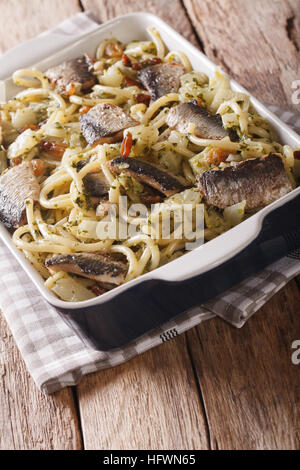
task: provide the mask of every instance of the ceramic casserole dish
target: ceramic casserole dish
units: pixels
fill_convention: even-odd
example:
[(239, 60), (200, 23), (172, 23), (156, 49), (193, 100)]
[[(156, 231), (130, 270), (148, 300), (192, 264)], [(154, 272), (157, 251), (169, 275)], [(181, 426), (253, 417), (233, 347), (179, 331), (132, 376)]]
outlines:
[[(59, 299), (46, 288), (41, 277), (12, 243), (10, 234), (4, 226), (0, 224), (0, 237), (24, 269), (36, 286), (41, 294), (65, 319), (86, 343), (99, 350), (109, 350), (121, 347), (193, 307), (211, 298), (284, 255), (289, 249), (297, 247), (299, 241), (300, 191), (299, 187), (258, 212), (232, 229), (177, 259), (153, 271), (143, 275), (96, 298), (80, 302), (66, 302)], [(216, 67), (209, 59), (158, 17), (148, 13), (134, 13), (113, 19), (70, 46), (35, 65), (39, 70), (43, 71), (68, 59), (75, 58), (86, 52), (93, 54), (101, 41), (110, 37), (116, 37), (123, 42), (146, 39), (146, 29), (153, 25), (160, 33), (168, 49), (183, 51), (189, 58), (194, 69), (210, 76), (214, 74)], [(300, 137), (248, 93), (254, 106), (260, 114), (268, 120), (277, 132), (279, 140), (293, 147), (300, 147)], [(9, 78), (1, 83), (1, 99), (8, 99), (14, 96), (19, 90)], [(248, 92), (232, 79), (231, 84), (233, 91)]]

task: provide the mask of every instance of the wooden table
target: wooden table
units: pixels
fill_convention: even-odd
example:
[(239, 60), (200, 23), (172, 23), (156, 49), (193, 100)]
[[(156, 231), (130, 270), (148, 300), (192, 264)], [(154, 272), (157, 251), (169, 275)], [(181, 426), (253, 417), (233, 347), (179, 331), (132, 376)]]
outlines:
[[(296, 449), (300, 447), (299, 419), (300, 399), (299, 366), (293, 365), (291, 359), (293, 341), (300, 338), (300, 300), (299, 283), (294, 280), (269, 301), (242, 330), (236, 330), (218, 319), (212, 320), (120, 367), (86, 376), (78, 386), (47, 397), (38, 391), (28, 373), (3, 318), (1, 318), (0, 397), (0, 449), (261, 449)], [(220, 65), (257, 97), (267, 102), (291, 106), (292, 81), (300, 78), (300, 0), (116, 0), (0, 0), (0, 52), (56, 24), (74, 13), (91, 9), (102, 23), (117, 15), (139, 10), (152, 12), (159, 15)]]

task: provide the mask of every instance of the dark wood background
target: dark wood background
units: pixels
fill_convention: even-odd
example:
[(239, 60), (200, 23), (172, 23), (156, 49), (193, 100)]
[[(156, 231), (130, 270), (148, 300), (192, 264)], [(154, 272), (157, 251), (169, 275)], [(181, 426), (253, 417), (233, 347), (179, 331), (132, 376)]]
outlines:
[[(0, 449), (300, 449), (300, 396), (299, 367), (291, 363), (292, 342), (300, 337), (300, 301), (299, 282), (295, 279), (276, 295), (239, 331), (217, 319), (204, 323), (178, 338), (144, 354), (117, 368), (89, 375), (77, 386), (47, 397), (38, 391), (28, 374), (3, 317), (0, 317), (1, 330), (0, 349)], [(0, 53), (80, 11), (92, 10), (101, 22), (131, 11), (148, 11), (159, 15), (221, 66), (258, 98), (266, 102), (291, 107), (292, 82), (300, 77), (300, 0), (24, 0), (0, 0)]]

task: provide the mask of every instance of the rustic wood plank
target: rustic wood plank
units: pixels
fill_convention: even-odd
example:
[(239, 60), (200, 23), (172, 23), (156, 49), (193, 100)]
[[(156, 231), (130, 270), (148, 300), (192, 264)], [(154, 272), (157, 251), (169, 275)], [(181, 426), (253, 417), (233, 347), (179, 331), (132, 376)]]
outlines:
[[(104, 448), (133, 449), (208, 449), (207, 429), (184, 337), (170, 343), (166, 344), (135, 359), (128, 364), (87, 377), (77, 387), (85, 448), (90, 449)], [(116, 16), (135, 11), (147, 11), (158, 15), (170, 24), (196, 45), (199, 45), (180, 1), (176, 0), (172, 1), (172, 10), (168, 0), (144, 0), (137, 2), (133, 0), (121, 0), (117, 2), (109, 2), (102, 0), (82, 0), (82, 5), (96, 14), (99, 21), (104, 22)]]
[[(281, 436), (288, 433), (291, 422), (291, 399), (296, 389), (289, 375), (285, 383), (289, 389), (289, 396), (285, 393), (282, 397), (274, 390), (270, 397), (272, 408), (268, 397), (264, 397), (264, 385), (276, 386), (280, 380), (275, 371), (270, 375), (269, 367), (277, 367), (278, 352), (281, 346), (287, 356), (294, 327), (299, 329), (294, 318), (296, 305), (288, 308), (290, 318), (288, 322), (278, 320), (274, 331), (264, 318), (274, 313), (266, 307), (241, 331), (236, 331), (218, 321), (210, 322), (197, 329), (205, 333), (204, 339), (193, 330), (188, 335), (209, 421), (209, 431), (205, 425), (205, 419), (199, 399), (184, 337), (151, 351), (123, 366), (87, 377), (78, 388), (84, 435), (87, 448), (181, 448), (208, 448), (208, 431), (212, 446), (238, 448), (241, 442), (244, 448), (298, 446), (300, 441), (295, 438), (295, 420), (292, 424), (292, 437)], [(19, 448), (28, 444), (28, 448), (67, 448), (68, 442), (76, 448), (79, 438), (75, 423), (69, 439), (62, 440), (62, 434), (67, 433), (63, 423), (74, 416), (72, 398), (65, 391), (55, 396), (53, 403), (38, 393), (23, 369), (18, 368), (20, 361), (12, 341), (9, 346), (5, 342), (7, 361), (2, 375), (5, 379), (4, 388), (9, 391), (0, 398), (8, 411), (1, 418), (1, 430), (5, 429), (6, 441), (0, 447)], [(0, 47), (7, 47), (34, 35), (73, 13), (79, 4), (75, 0), (51, 1), (51, 12), (48, 6), (50, 0), (30, 0), (30, 6), (34, 3), (34, 16), (41, 7), (43, 14), (41, 19), (32, 21), (33, 14), (28, 5), (29, 1), (11, 0), (1, 11), (0, 25), (4, 40)], [(83, 6), (96, 12), (101, 21), (105, 21), (113, 16), (131, 11), (147, 10), (159, 15), (196, 44), (202, 44), (196, 38), (179, 1), (173, 2), (171, 11), (169, 1), (143, 0), (136, 4), (133, 0), (114, 2), (99, 0), (82, 0)], [(283, 59), (279, 66), (268, 57), (270, 66), (256, 62), (259, 72), (256, 76), (254, 67), (250, 74), (251, 80), (246, 81), (247, 75), (238, 65), (239, 45), (237, 39), (233, 47), (235, 62), (234, 76), (256, 94), (270, 102), (275, 90), (278, 102), (288, 102), (288, 82), (283, 48), (277, 39), (276, 50)], [(215, 32), (217, 42), (214, 48), (208, 20), (195, 21), (196, 14), (192, 19), (207, 53), (226, 68), (226, 63), (232, 68), (231, 55), (219, 55), (226, 48)], [(250, 381), (256, 381), (256, 373), (246, 376), (240, 380), (246, 366), (240, 366), (236, 358), (232, 372), (227, 358), (243, 354), (244, 342), (247, 346), (248, 368), (255, 367), (258, 359), (260, 375), (254, 389), (258, 394), (260, 415), (256, 415), (255, 399), (256, 395), (250, 387)], [(288, 18), (287, 36), (296, 49), (299, 33), (299, 16), (293, 2), (282, 2), (293, 13)], [(43, 415), (43, 431), (34, 430), (28, 423), (35, 423), (36, 410)], [(7, 429), (10, 414), (13, 427), (25, 429), (26, 438), (13, 440), (18, 431)], [(198, 4), (186, 0), (185, 4), (190, 14), (209, 3), (204, 0)], [(205, 338), (206, 343), (217, 344), (216, 357), (211, 346), (206, 356), (202, 350)], [(19, 396), (31, 405), (20, 410), (13, 401), (19, 401)], [(216, 360), (222, 360), (224, 349), (226, 353), (226, 374)], [(230, 389), (230, 395), (222, 394), (219, 384), (225, 383)], [(10, 402), (9, 384), (17, 389)], [(271, 418), (264, 422), (265, 410), (271, 409)], [(277, 345), (270, 366), (268, 360), (275, 343)], [(243, 53), (249, 63), (248, 48), (243, 43)], [(223, 10), (230, 13), (228, 3), (222, 1)], [(281, 362), (279, 371), (283, 378), (286, 372)], [(21, 378), (19, 382), (13, 374), (15, 367)], [(260, 83), (262, 78), (266, 81), (271, 80), (272, 85)], [(256, 339), (256, 328), (261, 329), (261, 335)], [(231, 417), (242, 409), (236, 421)], [(268, 345), (266, 354), (263, 342), (265, 338)], [(259, 317), (261, 324), (251, 326)], [(228, 382), (231, 375), (234, 380), (234, 386)], [(219, 402), (226, 411), (219, 411)], [(280, 295), (286, 296), (287, 287)], [(294, 57), (291, 68), (294, 74)], [(223, 29), (219, 19), (218, 28)], [(278, 10), (278, 1), (273, 12)], [(278, 411), (277, 416), (273, 411), (274, 407)], [(231, 402), (235, 405), (232, 413)], [(12, 8), (9, 16), (7, 8)], [(225, 339), (220, 345), (220, 337)], [(238, 435), (241, 429), (243, 438)], [(56, 421), (52, 422), (51, 413)], [(280, 315), (279, 306), (276, 315)], [(275, 76), (278, 72), (280, 81)]]
[[(292, 448), (299, 448), (299, 434), (296, 423), (299, 418), (299, 383), (296, 379), (296, 370), (291, 361), (291, 343), (300, 336), (299, 310), (300, 300), (297, 286), (294, 281), (267, 303), (241, 331), (236, 331), (216, 320), (198, 328), (198, 337), (195, 331), (188, 334), (191, 344), (192, 355), (201, 386), (213, 448)], [(300, 76), (299, 46), (300, 30), (299, 1), (261, 1), (245, 2), (238, 0), (234, 2), (183, 0), (204, 49), (205, 53), (259, 98), (271, 103), (291, 106), (291, 83)], [(202, 352), (199, 356), (199, 345)]]
[(0, 315), (0, 433), (0, 449), (19, 450), (42, 450), (53, 449), (60, 450), (81, 449), (82, 445), (78, 421), (71, 389), (66, 389), (50, 397), (45, 395), (39, 391), (27, 372), (26, 367), (10, 333), (2, 315)]
[(208, 449), (207, 429), (198, 395), (193, 372), (187, 350), (184, 336), (177, 339), (148, 352), (119, 367), (85, 377), (77, 388), (85, 449)]
[(272, 298), (241, 330), (237, 330), (216, 319), (199, 326), (188, 333), (191, 350), (202, 391), (210, 432), (211, 446), (215, 449), (300, 449), (299, 423), (300, 411), (299, 367), (291, 363), (292, 342), (300, 337), (300, 295), (296, 284), (293, 280), (289, 285)]
[[(71, 389), (67, 389), (48, 398), (38, 390), (28, 373), (4, 319), (0, 313), (0, 378), (1, 382), (0, 393), (0, 449), (81, 449), (82, 445), (78, 419)], [(0, 47), (0, 53), (20, 42), (30, 38), (56, 24), (65, 18), (80, 11), (77, 0), (66, 0), (62, 2), (58, 0), (24, 0), (0, 0), (0, 28), (1, 32)]]
[(95, 13), (100, 22), (105, 22), (117, 16), (132, 12), (144, 11), (158, 15), (178, 31), (186, 38), (194, 44), (199, 46), (197, 39), (193, 32), (193, 29), (180, 0), (172, 0), (171, 5), (169, 0), (119, 0), (115, 2), (104, 0), (83, 0), (81, 2), (85, 9), (89, 9)]
[[(168, 1), (142, 1), (137, 4), (133, 1), (108, 2), (96, 0), (82, 0), (82, 4), (96, 13), (100, 21), (104, 22), (115, 16), (133, 11), (150, 11), (157, 14), (199, 47), (257, 96), (269, 102), (288, 104), (291, 98), (291, 81), (299, 75), (299, 61), (297, 43), (298, 17), (293, 0), (290, 8), (286, 2), (281, 12), (279, 32), (276, 17), (279, 3), (259, 2), (247, 6), (245, 2), (217, 2), (184, 0), (184, 4), (190, 16), (195, 30), (188, 23), (181, 2), (173, 2), (171, 9)], [(203, 350), (195, 329), (188, 333), (192, 357), (199, 381), (199, 397), (203, 392), (205, 411), (209, 417), (208, 426), (209, 438), (211, 447), (234, 448), (280, 448), (296, 446), (295, 425), (291, 412), (293, 394), (297, 392), (290, 372), (287, 379), (290, 389), (283, 399), (275, 391), (268, 397), (264, 398), (264, 386), (262, 374), (255, 388), (255, 393), (250, 393), (249, 402), (243, 400), (243, 414), (238, 414), (237, 420), (232, 412), (231, 403), (235, 404), (234, 413), (238, 413), (241, 394), (248, 384), (248, 376), (244, 374), (244, 367), (236, 364), (235, 386), (231, 390), (231, 395), (227, 396), (218, 382), (216, 394), (215, 389), (219, 373), (218, 362), (224, 351), (231, 355), (231, 350), (253, 369), (256, 365), (255, 349), (257, 340), (255, 335), (256, 329), (265, 332), (265, 340), (272, 345), (281, 330), (293, 333), (296, 304), (290, 308), (288, 319), (281, 319), (281, 323), (274, 326), (268, 324), (268, 314), (278, 299), (277, 295), (257, 316), (259, 320), (254, 319), (240, 332), (217, 320), (202, 325), (197, 329), (205, 333), (206, 343), (210, 343), (210, 355), (211, 367)], [(78, 388), (83, 430), (86, 445), (91, 449), (107, 445), (120, 445), (120, 434), (122, 434), (121, 447), (141, 448), (149, 448), (154, 442), (159, 449), (164, 442), (163, 427), (159, 427), (160, 433), (156, 434), (157, 424), (154, 414), (149, 415), (149, 410), (169, 409), (165, 394), (160, 395), (159, 404), (152, 375), (145, 381), (145, 369), (149, 361), (155, 361), (166, 370), (162, 361), (165, 357), (165, 350), (172, 345), (165, 345), (120, 368), (86, 378)], [(271, 369), (276, 361), (276, 355), (269, 366), (268, 357), (261, 346), (260, 351), (267, 383), (272, 384), (281, 379)], [(151, 401), (144, 409), (135, 398), (137, 377), (141, 383), (141, 388)], [(286, 422), (293, 427), (290, 437), (282, 437), (283, 430), (275, 424), (277, 418), (284, 428)], [(227, 358), (226, 363), (226, 373), (221, 374), (221, 378), (230, 382), (232, 372)], [(87, 399), (89, 388), (95, 388), (102, 398), (97, 404), (94, 393)], [(261, 418), (265, 403), (270, 414), (270, 424)], [(114, 398), (120, 394), (125, 395), (123, 382), (126, 384), (126, 397), (122, 405)], [(289, 349), (290, 345), (282, 332), (282, 347)], [(227, 411), (218, 416), (220, 402), (224, 403)], [(179, 344), (185, 354), (179, 338), (172, 346), (176, 352)], [(288, 419), (277, 414), (279, 405), (282, 412), (287, 413)], [(130, 430), (137, 417), (142, 424)], [(279, 295), (288, 295), (290, 287), (286, 288)], [(248, 350), (244, 351), (245, 338), (248, 339)], [(259, 407), (255, 406), (257, 394), (260, 398)], [(252, 332), (253, 343), (247, 332), (250, 327)], [(177, 394), (182, 387), (176, 384), (175, 389)], [(115, 424), (112, 431), (110, 422), (112, 417)], [(175, 443), (171, 437), (168, 443), (172, 447)], [(114, 382), (114, 391), (107, 386)], [(212, 353), (217, 344), (217, 354)], [(251, 377), (254, 382), (256, 377), (254, 372)], [(118, 425), (121, 421), (122, 427), (120, 433)], [(209, 371), (216, 370), (216, 377)], [(247, 66), (244, 61), (242, 57), (247, 57)], [(285, 29), (285, 20), (290, 32)], [(259, 43), (259, 54), (255, 53)], [(248, 35), (252, 38), (249, 46)], [(189, 404), (194, 406), (194, 398)], [(180, 369), (177, 363), (175, 370)]]
[(190, 18), (201, 40), (206, 54), (215, 62), (219, 64), (232, 76), (257, 97), (269, 103), (293, 106), (300, 112), (300, 105), (292, 105), (292, 82), (300, 78), (300, 15), (299, 0), (254, 0), (247, 2), (243, 0), (229, 1), (216, 0), (212, 2), (208, 0), (183, 0)]
[(78, 0), (23, 0), (0, 0), (0, 29), (1, 33), (0, 46), (0, 53), (2, 53), (7, 49), (13, 47), (19, 43), (31, 38), (43, 31), (53, 27), (66, 18), (81, 11)]

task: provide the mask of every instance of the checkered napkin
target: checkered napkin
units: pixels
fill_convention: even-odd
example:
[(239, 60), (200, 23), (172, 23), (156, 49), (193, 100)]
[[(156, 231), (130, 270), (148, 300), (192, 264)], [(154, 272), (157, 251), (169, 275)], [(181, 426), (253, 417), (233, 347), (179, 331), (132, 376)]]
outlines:
[[(23, 270), (5, 246), (0, 241), (0, 305), (29, 371), (39, 388), (46, 393), (52, 393), (65, 387), (77, 384), (83, 375), (117, 365), (186, 331), (196, 325), (217, 315), (239, 328), (273, 295), (295, 276), (300, 273), (300, 250), (283, 259), (212, 300), (183, 314), (150, 334), (146, 335), (122, 349), (111, 352), (101, 352), (88, 348), (61, 318), (55, 309), (44, 300)], [(40, 36), (38, 42), (31, 40), (29, 45), (33, 51), (42, 38), (43, 44), (43, 55), (53, 52), (53, 41), (48, 39), (56, 38), (55, 49), (62, 47), (96, 28), (97, 24), (90, 14), (78, 14), (60, 25), (55, 29)], [(292, 127), (300, 133), (300, 117), (288, 111), (284, 112), (272, 106), (272, 111), (276, 113)], [(1, 63), (6, 67), (6, 77), (12, 70), (7, 69), (7, 59), (17, 55), (26, 58), (23, 63), (14, 64), (13, 69), (28, 65), (26, 55), (22, 54), (24, 44), (12, 52), (8, 52)], [(34, 59), (36, 63), (41, 58), (37, 55)], [(28, 43), (25, 47), (28, 50)]]

